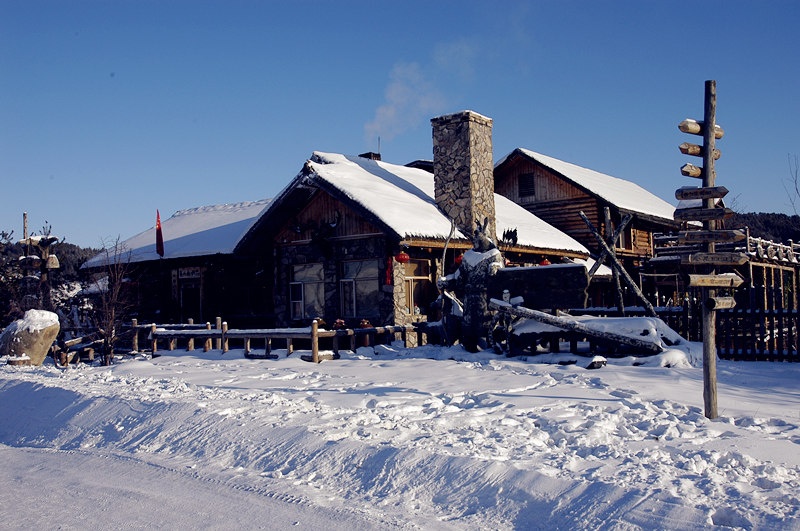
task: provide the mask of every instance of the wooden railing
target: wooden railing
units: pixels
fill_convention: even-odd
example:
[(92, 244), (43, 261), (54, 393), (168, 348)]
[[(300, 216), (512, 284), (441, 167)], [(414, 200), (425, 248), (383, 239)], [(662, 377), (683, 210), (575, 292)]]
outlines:
[[(141, 325), (134, 321), (131, 326), (134, 330), (132, 344), (134, 350), (138, 350), (140, 331), (149, 330), (150, 350), (157, 356), (160, 341), (166, 341), (168, 350), (174, 350), (179, 340), (186, 340), (186, 350), (194, 350), (196, 341), (202, 341), (204, 352), (214, 348), (227, 352), (230, 348), (230, 340), (242, 341), (245, 357), (274, 359), (278, 356), (272, 353), (272, 339), (284, 340), (288, 356), (294, 352), (294, 340), (304, 340), (310, 344), (311, 355), (306, 358), (319, 364), (320, 360), (338, 358), (341, 341), (347, 340), (349, 349), (355, 351), (358, 346), (374, 346), (379, 342), (390, 343), (399, 335), (405, 346), (409, 344), (408, 332), (415, 332), (413, 326), (390, 326), (332, 330), (320, 329), (316, 320), (307, 328), (257, 329), (229, 329), (227, 323), (217, 319), (217, 325), (212, 329), (210, 322), (203, 325), (188, 323), (184, 325), (161, 325), (152, 323)], [(331, 338), (333, 354), (320, 353), (320, 338)], [(264, 340), (264, 353), (254, 353), (252, 347), (253, 340)]]
[(732, 309), (717, 312), (717, 321), (716, 330), (719, 358), (743, 361), (787, 361), (800, 362), (800, 355), (798, 355), (798, 331), (800, 327), (800, 318), (797, 310), (761, 310)]
[[(787, 361), (800, 362), (798, 334), (800, 330), (800, 318), (797, 310), (781, 309), (767, 310), (733, 309), (716, 311), (716, 339), (719, 358), (741, 361)], [(702, 328), (699, 323), (700, 307), (687, 304), (682, 307), (656, 307), (656, 313), (667, 325), (687, 340), (697, 342), (702, 341)], [(593, 308), (589, 309), (570, 310), (570, 314), (616, 317), (621, 315), (614, 309)], [(636, 308), (627, 308), (625, 316), (645, 316), (644, 310)]]

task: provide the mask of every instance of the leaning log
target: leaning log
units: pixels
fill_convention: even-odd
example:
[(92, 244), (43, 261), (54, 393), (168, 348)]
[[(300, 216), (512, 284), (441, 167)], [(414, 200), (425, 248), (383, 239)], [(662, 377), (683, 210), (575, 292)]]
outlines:
[(607, 330), (599, 330), (591, 327), (573, 318), (553, 315), (519, 306), (513, 306), (501, 300), (490, 299), (490, 309), (505, 311), (517, 317), (532, 319), (568, 331), (575, 332), (595, 340), (624, 345), (653, 354), (662, 353), (663, 349), (659, 344), (629, 336), (614, 333)]

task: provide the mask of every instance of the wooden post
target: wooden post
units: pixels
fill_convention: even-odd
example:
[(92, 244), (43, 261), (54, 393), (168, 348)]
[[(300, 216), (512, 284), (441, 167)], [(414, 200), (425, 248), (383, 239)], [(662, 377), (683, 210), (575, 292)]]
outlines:
[[(705, 416), (710, 419), (714, 419), (718, 416), (717, 401), (716, 344), (716, 311), (703, 304), (703, 352), (704, 398)], [(714, 158), (716, 134), (716, 82), (712, 80), (706, 80), (705, 85), (703, 142), (703, 188), (715, 187), (715, 179)], [(717, 223), (714, 218), (703, 222), (704, 230), (715, 231)], [(715, 198), (707, 198), (703, 200), (705, 209), (715, 209)], [(704, 288), (704, 299), (714, 298), (716, 294), (715, 289)], [(712, 240), (706, 243), (706, 252), (715, 253), (715, 244)], [(712, 266), (710, 273), (715, 273)]]
[[(205, 340), (204, 345), (204, 352), (207, 352), (211, 350), (212, 344), (211, 338), (210, 337)], [(206, 330), (211, 330), (211, 326), (210, 322), (206, 322)]]
[[(189, 351), (193, 351), (195, 347), (195, 345), (194, 338), (190, 337), (187, 341), (187, 350)], [(187, 321), (188, 324), (192, 325), (194, 320), (190, 317)]]
[(222, 333), (222, 348), (223, 352), (228, 352), (229, 348), (229, 341), (227, 336), (228, 326), (227, 322), (222, 322), (221, 335)]
[(151, 351), (154, 356), (157, 351), (157, 344), (156, 331), (157, 327), (155, 323), (151, 325)]
[[(215, 326), (217, 330), (221, 330), (222, 324), (221, 317), (217, 316), (219, 317), (216, 317)], [(221, 341), (222, 343), (221, 338), (222, 337), (215, 339), (215, 349), (219, 350), (222, 348)]]
[[(605, 230), (605, 234), (610, 251), (611, 260), (616, 260), (616, 252), (615, 250), (617, 237), (615, 236), (611, 226), (611, 216), (609, 206), (604, 206)], [(621, 316), (625, 316), (624, 303), (619, 273), (616, 268), (612, 267), (612, 276), (615, 289), (615, 301), (617, 306), (617, 310), (620, 312)]]
[(604, 250), (611, 266), (617, 270), (630, 289), (634, 292), (644, 307), (647, 315), (651, 317), (658, 317), (652, 305), (647, 299), (616, 257), (613, 254), (608, 245), (589, 219), (583, 211), (580, 211), (579, 214), (589, 228), (602, 250)]
[(320, 363), (319, 353), (318, 334), (318, 322), (315, 318), (311, 324), (311, 338), (312, 358), (313, 363)]
[(132, 321), (132, 329), (133, 333), (132, 338), (132, 352), (138, 352), (138, 319), (134, 318)]

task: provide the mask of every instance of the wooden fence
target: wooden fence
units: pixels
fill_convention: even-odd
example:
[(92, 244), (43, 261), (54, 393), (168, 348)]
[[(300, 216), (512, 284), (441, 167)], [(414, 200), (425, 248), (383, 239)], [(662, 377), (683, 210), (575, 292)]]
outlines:
[(800, 324), (798, 311), (781, 309), (769, 310), (734, 309), (718, 311), (716, 329), (719, 358), (746, 361), (787, 361), (800, 362), (798, 354), (798, 331)]
[[(719, 358), (740, 361), (787, 361), (800, 362), (798, 351), (798, 332), (800, 325), (798, 310), (779, 309), (771, 310), (734, 309), (716, 310), (716, 337)], [(655, 308), (657, 314), (666, 324), (680, 335), (690, 341), (698, 342), (702, 341), (701, 306), (688, 304), (681, 306)], [(618, 317), (622, 315), (613, 308), (592, 308), (569, 311), (573, 315), (584, 315)], [(646, 315), (643, 308), (627, 308), (624, 315), (640, 317)]]
[[(312, 354), (301, 358), (318, 363), (322, 360), (338, 357), (341, 341), (347, 341), (349, 350), (355, 351), (358, 346), (373, 346), (382, 342), (387, 344), (397, 339), (398, 334), (405, 345), (409, 344), (408, 332), (416, 332), (412, 325), (329, 330), (320, 329), (316, 320), (307, 328), (259, 329), (229, 329), (227, 323), (218, 318), (214, 327), (209, 323), (201, 325), (190, 323), (180, 325), (140, 324), (134, 320), (132, 324), (132, 350), (138, 351), (140, 339), (139, 333), (148, 332), (150, 349), (153, 354), (157, 355), (160, 340), (167, 341), (167, 350), (174, 350), (179, 340), (186, 341), (186, 350), (194, 350), (196, 341), (202, 341), (204, 352), (214, 348), (227, 352), (230, 348), (231, 340), (242, 342), (245, 356), (249, 358), (270, 359), (278, 358), (272, 351), (272, 339), (284, 340), (288, 356), (294, 352), (294, 340), (305, 340), (309, 345)], [(331, 338), (333, 354), (320, 353), (320, 339)], [(263, 353), (253, 351), (252, 346), (253, 339), (264, 341)]]
[[(399, 336), (405, 345), (409, 345), (409, 332), (417, 334), (417, 344), (421, 344), (420, 335), (411, 325), (329, 330), (319, 329), (316, 322), (305, 328), (263, 329), (228, 329), (227, 324), (217, 317), (214, 327), (210, 323), (200, 324), (139, 324), (133, 320), (131, 346), (133, 351), (139, 351), (140, 334), (148, 334), (151, 352), (157, 353), (160, 341), (170, 350), (175, 350), (178, 341), (186, 341), (186, 350), (194, 350), (196, 341), (202, 342), (204, 352), (213, 349), (228, 351), (232, 340), (241, 342), (246, 356), (252, 358), (276, 358), (272, 351), (272, 340), (284, 341), (288, 355), (294, 353), (294, 342), (299, 339), (308, 344), (311, 351), (310, 361), (318, 362), (331, 355), (319, 353), (320, 339), (330, 339), (335, 358), (338, 354), (343, 342), (347, 342), (345, 349), (354, 350), (359, 346), (372, 346), (393, 341)], [(781, 361), (800, 362), (799, 346), (800, 316), (797, 310), (752, 310), (734, 309), (718, 310), (716, 328), (719, 358), (742, 361)], [(686, 304), (682, 306), (655, 308), (657, 314), (667, 325), (689, 341), (702, 342), (701, 310), (698, 305)], [(613, 308), (589, 308), (569, 311), (573, 315), (586, 315), (612, 317), (622, 316)], [(645, 316), (644, 308), (626, 308), (625, 316)], [(264, 347), (262, 351), (253, 351), (253, 341), (263, 341)]]

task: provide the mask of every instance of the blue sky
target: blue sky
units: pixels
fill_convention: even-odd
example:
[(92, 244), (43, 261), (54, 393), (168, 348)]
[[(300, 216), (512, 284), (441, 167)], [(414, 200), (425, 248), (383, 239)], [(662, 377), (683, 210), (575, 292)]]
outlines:
[(800, 2), (790, 1), (566, 1), (560, 2), (380, 1), (70, 1), (0, 0), (0, 229), (22, 236), (22, 211), (28, 211), (30, 231), (40, 231), (46, 222), (71, 243), (95, 247), (134, 235), (154, 225), (156, 208), (164, 219), (180, 208), (271, 198), (287, 184), (314, 150), (356, 154), (380, 148), (385, 161), (402, 164), (432, 157), (430, 118), (469, 108), (492, 118), (495, 160), (520, 146), (635, 182), (674, 204), (674, 189), (699, 182), (680, 175), (679, 167), (692, 158), (680, 154), (677, 145), (692, 138), (676, 130), (684, 117), (702, 119), (704, 80), (716, 79), (718, 95), (717, 119), (727, 134), (716, 144), (723, 154), (717, 165), (717, 183), (730, 189), (728, 200), (735, 210), (795, 213), (785, 187), (791, 177), (789, 159), (800, 155)]

